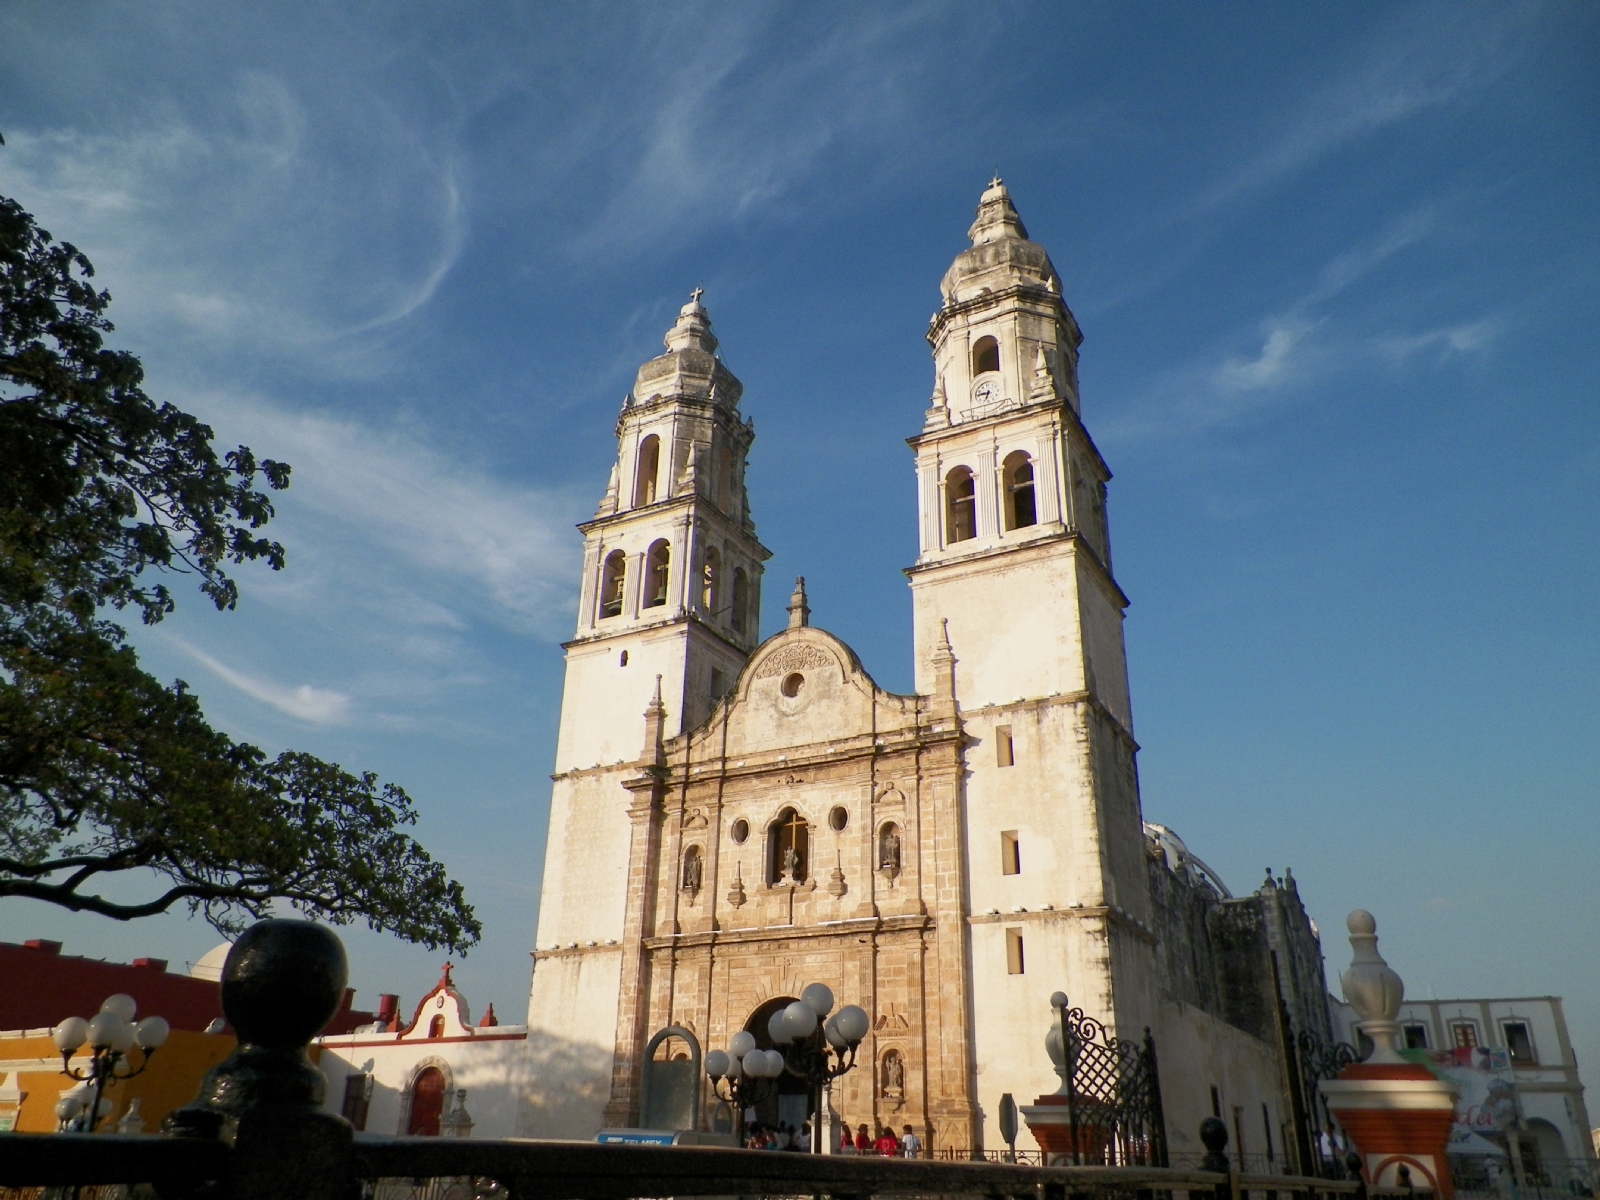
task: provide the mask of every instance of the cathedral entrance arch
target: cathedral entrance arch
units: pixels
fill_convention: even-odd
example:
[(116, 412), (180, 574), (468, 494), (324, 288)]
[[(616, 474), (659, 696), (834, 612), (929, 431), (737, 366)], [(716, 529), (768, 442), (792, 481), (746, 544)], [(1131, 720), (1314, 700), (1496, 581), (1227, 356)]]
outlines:
[[(762, 1101), (754, 1105), (756, 1119), (765, 1127), (772, 1128), (779, 1124), (790, 1125), (798, 1132), (806, 1120), (812, 1119), (814, 1098), (806, 1081), (786, 1070), (775, 1082), (776, 1086)], [(768, 1028), (772, 1016), (797, 1000), (794, 996), (778, 996), (757, 1007), (746, 1021), (744, 1029), (755, 1038), (758, 1048), (768, 1050), (777, 1049)], [(746, 1111), (746, 1125), (748, 1129), (750, 1113)]]

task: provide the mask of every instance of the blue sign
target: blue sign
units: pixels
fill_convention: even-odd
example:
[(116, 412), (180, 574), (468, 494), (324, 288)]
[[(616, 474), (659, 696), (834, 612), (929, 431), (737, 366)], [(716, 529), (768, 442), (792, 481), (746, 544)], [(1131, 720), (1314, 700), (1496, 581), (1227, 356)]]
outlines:
[(596, 1142), (603, 1144), (624, 1144), (673, 1145), (677, 1135), (675, 1131), (639, 1130), (602, 1130), (596, 1137)]

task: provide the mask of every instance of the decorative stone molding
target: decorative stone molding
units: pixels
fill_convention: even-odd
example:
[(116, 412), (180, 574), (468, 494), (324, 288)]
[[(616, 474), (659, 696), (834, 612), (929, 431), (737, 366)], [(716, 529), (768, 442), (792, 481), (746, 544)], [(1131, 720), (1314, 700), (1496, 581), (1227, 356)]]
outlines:
[(813, 645), (798, 644), (779, 648), (763, 660), (756, 673), (756, 679), (765, 679), (784, 674), (791, 671), (808, 669), (823, 669), (836, 665), (833, 656)]

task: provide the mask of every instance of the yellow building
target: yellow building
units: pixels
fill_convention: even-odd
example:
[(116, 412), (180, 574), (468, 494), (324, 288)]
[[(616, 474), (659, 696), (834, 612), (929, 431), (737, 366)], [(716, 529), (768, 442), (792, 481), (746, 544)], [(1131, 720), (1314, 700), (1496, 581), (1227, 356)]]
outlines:
[[(139, 1101), (134, 1120), (140, 1128), (123, 1128), (125, 1132), (156, 1132), (167, 1114), (193, 1099), (205, 1074), (235, 1049), (235, 1038), (230, 1034), (211, 1034), (173, 1029), (164, 1045), (153, 1054), (148, 1068), (133, 1078), (109, 1084), (103, 1093), (113, 1106), (96, 1128), (106, 1133), (131, 1124), (127, 1119), (132, 1102)], [(54, 1108), (69, 1092), (85, 1096), (90, 1085), (75, 1081), (62, 1072), (62, 1059), (47, 1028), (0, 1032), (0, 1132), (55, 1132), (59, 1123)], [(87, 1073), (88, 1054), (79, 1050), (70, 1063), (76, 1071)], [(141, 1052), (135, 1049), (126, 1060), (138, 1065)]]

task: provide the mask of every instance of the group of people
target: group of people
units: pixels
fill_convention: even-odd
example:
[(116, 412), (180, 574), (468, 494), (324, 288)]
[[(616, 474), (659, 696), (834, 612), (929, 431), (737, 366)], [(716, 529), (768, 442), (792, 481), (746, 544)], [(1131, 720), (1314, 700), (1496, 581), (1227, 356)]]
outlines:
[(861, 1155), (874, 1154), (885, 1157), (919, 1157), (922, 1150), (922, 1143), (909, 1124), (904, 1126), (902, 1134), (896, 1135), (891, 1127), (882, 1126), (875, 1138), (870, 1132), (868, 1125), (864, 1123), (859, 1125), (853, 1139), (847, 1125), (842, 1124), (838, 1153)]
[(798, 1131), (793, 1124), (778, 1123), (772, 1126), (764, 1126), (759, 1121), (753, 1122), (747, 1126), (745, 1136), (746, 1149), (810, 1152), (812, 1146), (811, 1137), (811, 1123), (808, 1119)]
[[(838, 1153), (848, 1155), (876, 1155), (886, 1157), (917, 1157), (921, 1155), (923, 1144), (910, 1125), (905, 1125), (902, 1134), (898, 1135), (888, 1126), (881, 1127), (875, 1137), (866, 1123), (860, 1124), (853, 1136), (847, 1124), (841, 1123)], [(769, 1126), (753, 1120), (746, 1128), (745, 1147), (749, 1149), (810, 1152), (812, 1148), (812, 1123), (808, 1119), (798, 1130), (791, 1124), (779, 1123)]]

